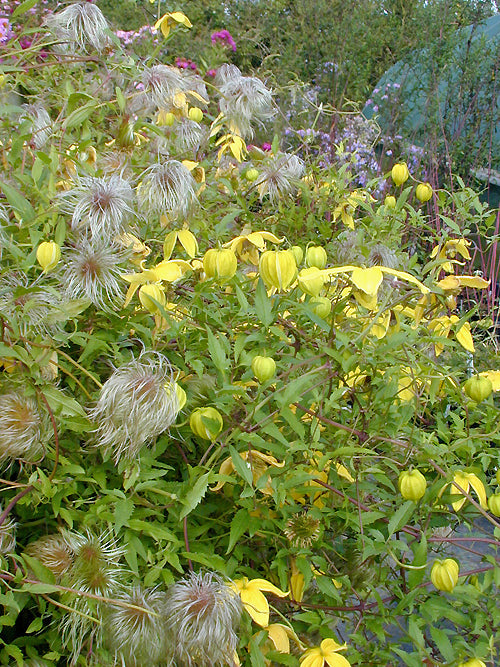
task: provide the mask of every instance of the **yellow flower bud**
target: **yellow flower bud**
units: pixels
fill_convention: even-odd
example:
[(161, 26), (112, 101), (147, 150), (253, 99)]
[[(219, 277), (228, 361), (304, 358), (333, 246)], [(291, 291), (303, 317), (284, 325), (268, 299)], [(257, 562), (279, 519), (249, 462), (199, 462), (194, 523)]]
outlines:
[(478, 375), (470, 378), (466, 381), (463, 388), (467, 396), (477, 403), (481, 402), (490, 396), (493, 390), (493, 386), (491, 380), (486, 377)]
[(297, 245), (293, 245), (295, 246), (292, 246), (291, 250), (294, 255), (296, 262), (296, 263), (298, 267), (302, 262), (304, 257), (304, 253), (303, 249), (299, 246)]
[(203, 258), (203, 268), (205, 273), (208, 278), (215, 278), (221, 280), (226, 280), (231, 278), (235, 275), (237, 268), (237, 259), (235, 254), (231, 249), (228, 248), (224, 249), (211, 249), (206, 252)]
[(298, 276), (298, 286), (303, 292), (312, 296), (318, 296), (324, 285), (324, 277), (320, 270), (315, 265), (301, 270)]
[(286, 290), (295, 278), (297, 269), (294, 254), (290, 251), (285, 250), (281, 251), (266, 251), (261, 255), (259, 265), (259, 273), (265, 285), (269, 288), (273, 287), (281, 291)]
[(174, 114), (163, 109), (160, 109), (157, 116), (156, 124), (159, 126), (172, 126), (175, 122), (176, 118)]
[(426, 480), (423, 474), (415, 469), (411, 471), (403, 471), (399, 477), (399, 487), (402, 497), (407, 500), (417, 501), (422, 498), (425, 493), (427, 484)]
[(203, 408), (198, 408), (192, 412), (189, 421), (190, 427), (193, 433), (203, 439), (214, 441), (223, 428), (223, 419), (219, 411), (211, 407), (207, 407)]
[(396, 198), (392, 195), (388, 195), (385, 197), (384, 204), (385, 206), (392, 209), (396, 208), (397, 202)]
[(258, 170), (255, 168), (251, 168), (246, 170), (244, 175), (246, 179), (250, 182), (253, 182), (258, 178), (259, 174)]
[(251, 367), (254, 374), (257, 379), (261, 384), (273, 377), (276, 371), (276, 364), (273, 358), (264, 356), (257, 355), (251, 362)]
[(306, 263), (305, 261), (307, 267), (316, 267), (319, 269), (324, 269), (326, 265), (327, 261), (327, 254), (324, 248), (320, 246), (309, 246), (306, 251)]
[(499, 493), (492, 495), (488, 500), (488, 506), (492, 514), (498, 517), (500, 517), (500, 493)]
[(391, 175), (392, 179), (396, 186), (400, 186), (404, 184), (409, 177), (409, 171), (407, 166), (405, 162), (399, 163), (394, 165), (391, 171)]
[(431, 581), (436, 589), (450, 593), (452, 592), (458, 581), (459, 573), (459, 564), (453, 559), (448, 558), (443, 560), (436, 560), (432, 566), (431, 575)]
[(431, 185), (428, 183), (420, 183), (417, 187), (415, 193), (416, 197), (420, 202), (424, 203), (428, 201), (432, 198), (433, 191)]
[(37, 260), (45, 274), (55, 268), (61, 256), (61, 249), (59, 245), (52, 241), (41, 242), (37, 249), (36, 254)]
[(332, 306), (330, 299), (325, 297), (321, 297), (317, 296), (312, 298), (309, 303), (313, 312), (319, 317), (324, 319), (330, 314)]
[(144, 284), (139, 290), (139, 299), (144, 308), (154, 315), (159, 311), (159, 307), (155, 301), (165, 307), (166, 303), (165, 294), (159, 285), (155, 284)]
[(196, 107), (193, 107), (189, 109), (188, 114), (189, 119), (199, 123), (202, 121), (203, 117), (203, 112), (200, 108)]

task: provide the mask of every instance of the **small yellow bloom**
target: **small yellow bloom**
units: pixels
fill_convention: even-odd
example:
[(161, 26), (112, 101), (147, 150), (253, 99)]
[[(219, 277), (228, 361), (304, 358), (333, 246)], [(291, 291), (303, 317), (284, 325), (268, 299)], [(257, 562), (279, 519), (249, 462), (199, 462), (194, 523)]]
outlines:
[(243, 606), (255, 622), (263, 628), (267, 628), (269, 624), (269, 605), (262, 591), (269, 592), (281, 598), (288, 596), (289, 592), (285, 592), (263, 579), (256, 579), (250, 580), (246, 577), (235, 581), (231, 586), (240, 596)]
[(196, 238), (187, 228), (179, 230), (175, 230), (171, 232), (166, 236), (163, 247), (164, 251), (164, 259), (169, 261), (176, 243), (178, 241), (192, 260), (199, 252), (198, 245)]
[(477, 496), (481, 507), (487, 510), (487, 501), (486, 494), (483, 482), (473, 473), (469, 473), (461, 471), (454, 474), (453, 482), (448, 483), (444, 486), (439, 495), (441, 495), (449, 485), (452, 496), (459, 496), (459, 499), (452, 502), (452, 506), (455, 511), (460, 510), (467, 500), (453, 483), (454, 482), (460, 486), (467, 494), (471, 488), (472, 488)]
[(490, 282), (478, 276), (461, 276), (449, 275), (437, 282), (437, 286), (444, 291), (449, 291), (458, 293), (463, 287), (467, 287), (483, 289), (489, 286)]
[[(455, 315), (450, 316), (442, 316), (435, 318), (429, 322), (428, 328), (437, 336), (443, 338), (448, 338), (455, 323), (459, 322), (459, 317)], [(469, 322), (465, 322), (462, 326), (455, 331), (455, 337), (462, 347), (468, 351), (473, 353), (475, 350), (471, 332), (471, 328)], [(444, 351), (444, 344), (437, 342), (435, 345), (435, 353), (437, 357)]]
[(347, 648), (346, 644), (342, 645), (337, 644), (334, 639), (326, 639), (321, 642), (319, 647), (312, 648), (307, 650), (302, 657), (300, 663), (300, 667), (324, 667), (325, 663), (330, 667), (351, 667), (347, 659), (337, 653)]
[(230, 248), (244, 262), (248, 262), (257, 266), (259, 263), (259, 252), (264, 252), (266, 249), (266, 240), (276, 244), (281, 244), (285, 240), (284, 237), (280, 239), (270, 232), (264, 231), (252, 232), (238, 236), (223, 245), (224, 248)]
[(154, 25), (154, 31), (156, 31), (160, 28), (165, 38), (168, 38), (171, 28), (178, 25), (182, 25), (190, 29), (192, 25), (188, 18), (181, 12), (173, 12), (171, 13), (167, 13), (160, 18)]
[[(252, 475), (253, 483), (257, 484), (258, 480), (265, 474), (269, 466), (278, 467), (283, 467), (286, 463), (280, 462), (272, 456), (264, 454), (256, 450), (249, 450), (239, 453), (239, 454), (251, 471)], [(232, 458), (228, 458), (223, 461), (219, 470), (219, 474), (224, 475), (229, 475), (235, 470)], [(266, 485), (259, 489), (264, 495), (272, 495), (272, 490), (270, 477), (268, 477)], [(220, 481), (210, 490), (215, 491), (220, 490), (224, 485), (226, 481)]]
[[(461, 239), (450, 239), (442, 246), (438, 246), (434, 247), (431, 253), (431, 258), (437, 257), (438, 260), (443, 260), (442, 269), (448, 273), (453, 273), (453, 264), (456, 263), (460, 264), (459, 260), (454, 260), (457, 253), (467, 260), (471, 259), (471, 257), (467, 247), (471, 245), (471, 242), (463, 238)], [(452, 258), (452, 261), (444, 261), (449, 258)]]
[(239, 162), (243, 162), (244, 158), (247, 153), (246, 143), (238, 134), (230, 133), (219, 138), (216, 143), (216, 146), (219, 146), (218, 159), (220, 161), (224, 153), (229, 150), (235, 159)]

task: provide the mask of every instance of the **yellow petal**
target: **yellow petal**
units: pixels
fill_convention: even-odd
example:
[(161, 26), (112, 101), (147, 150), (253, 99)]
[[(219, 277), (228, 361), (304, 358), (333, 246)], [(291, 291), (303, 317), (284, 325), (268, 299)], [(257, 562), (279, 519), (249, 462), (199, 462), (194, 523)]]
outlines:
[(148, 282), (158, 282), (159, 278), (155, 270), (146, 270), (139, 273), (129, 274), (122, 274), (120, 277), (128, 282), (132, 284), (140, 285), (144, 284)]
[(177, 11), (169, 14), (168, 16), (178, 23), (184, 25), (189, 28), (191, 28), (192, 24), (185, 14), (179, 11)]
[(168, 261), (163, 261), (154, 267), (154, 271), (160, 280), (164, 280), (169, 282), (173, 282), (181, 278), (191, 267), (189, 263), (182, 260), (166, 260)]
[[(262, 237), (264, 239), (272, 242), (273, 243), (280, 244), (284, 242), (285, 238), (286, 237), (279, 238), (272, 233), (270, 232), (264, 231), (260, 231), (262, 232), (258, 232)], [(251, 234), (250, 233), (249, 237), (253, 235)]]
[(186, 229), (182, 229), (177, 232), (177, 236), (181, 244), (184, 248), (189, 256), (193, 259), (198, 253), (198, 244), (196, 239), (194, 235), (190, 231)]
[(453, 275), (450, 275), (437, 282), (437, 287), (445, 291), (450, 290), (455, 290), (460, 288), (460, 282), (457, 277)]
[(245, 608), (253, 620), (262, 627), (267, 627), (269, 623), (269, 606), (265, 597), (259, 589), (249, 585), (253, 582), (249, 582), (248, 587), (241, 590), (240, 593), (240, 597)]
[(488, 509), (487, 500), (484, 486), (482, 481), (473, 473), (467, 473), (467, 478), (470, 485), (474, 490), (479, 500), (480, 505), (484, 509)]
[(380, 270), (384, 273), (398, 277), (405, 281), (410, 283), (416, 285), (423, 294), (426, 294), (430, 292), (430, 289), (409, 273), (388, 268), (381, 265)]
[(489, 286), (491, 281), (482, 278), (478, 276), (456, 276), (462, 286), (474, 288), (478, 288), (483, 289)]
[(380, 268), (375, 266), (367, 269), (357, 268), (351, 273), (351, 279), (355, 286), (369, 296), (373, 297), (377, 295), (379, 287), (383, 279), (383, 274)]
[(335, 654), (330, 656), (328, 655), (324, 657), (325, 662), (331, 667), (351, 667), (351, 666), (348, 660), (339, 654)]
[[(454, 475), (453, 481), (459, 486), (468, 494), (470, 486), (467, 474), (459, 472)], [(452, 501), (452, 506), (455, 511), (459, 511), (464, 504), (467, 500), (467, 498), (463, 497), (453, 502)], [(453, 497), (461, 494), (462, 492), (452, 483), (450, 491)]]
[(348, 470), (345, 466), (338, 462), (335, 462), (335, 466), (338, 474), (341, 478), (342, 477), (352, 483), (355, 482), (354, 478), (353, 478)]
[(163, 247), (164, 255), (164, 259), (168, 261), (172, 254), (175, 244), (177, 240), (177, 231), (172, 231), (166, 236)]
[(299, 571), (297, 571), (291, 575), (290, 580), (290, 586), (293, 599), (298, 602), (302, 602), (305, 586), (305, 582), (304, 575)]
[(468, 351), (473, 353), (475, 350), (471, 332), (470, 324), (467, 322), (465, 322), (460, 329), (456, 331), (455, 335), (459, 343)]
[(290, 644), (288, 635), (287, 628), (281, 624), (271, 624), (266, 628), (268, 633), (269, 638), (273, 643), (277, 651), (281, 653), (290, 653)]
[(493, 391), (500, 391), (500, 370), (489, 370), (478, 374), (482, 376), (486, 377), (491, 380)]
[(377, 295), (367, 295), (363, 292), (358, 291), (354, 291), (354, 296), (356, 300), (360, 305), (369, 310), (374, 311), (377, 309)]
[(301, 659), (300, 663), (300, 667), (323, 667), (324, 663), (324, 659), (320, 649), (318, 647), (313, 649), (308, 649), (305, 653)]
[(325, 654), (333, 653), (342, 650), (347, 650), (347, 644), (339, 645), (335, 640), (331, 638), (327, 638), (322, 641), (320, 645), (321, 651)]
[(253, 589), (258, 589), (256, 590), (270, 592), (279, 597), (285, 597), (289, 595), (289, 591), (285, 592), (278, 588), (274, 585), (266, 580), (262, 579), (254, 579), (249, 582), (248, 586)]
[(285, 464), (285, 462), (280, 462), (272, 456), (268, 455), (262, 453), (257, 450), (250, 450), (243, 453), (240, 455), (246, 460), (250, 459), (253, 457), (258, 458), (267, 463), (276, 467), (283, 467)]
[[(219, 474), (230, 475), (234, 470), (234, 466), (231, 458), (227, 458), (229, 459), (224, 460), (221, 465), (219, 470)], [(224, 485), (226, 481), (219, 481), (214, 487), (210, 487), (210, 490), (217, 491), (221, 489)]]

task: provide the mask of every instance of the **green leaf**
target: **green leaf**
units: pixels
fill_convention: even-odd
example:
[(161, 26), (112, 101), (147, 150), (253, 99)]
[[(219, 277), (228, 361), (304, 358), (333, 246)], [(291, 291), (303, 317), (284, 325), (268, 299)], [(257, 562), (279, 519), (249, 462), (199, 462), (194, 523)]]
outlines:
[(395, 532), (405, 525), (410, 518), (414, 514), (415, 508), (415, 504), (412, 500), (408, 500), (402, 505), (398, 509), (395, 513), (391, 518), (388, 525), (388, 535), (389, 537)]
[(255, 303), (256, 313), (259, 319), (265, 327), (269, 327), (273, 323), (274, 319), (272, 312), (272, 304), (265, 287), (263, 281), (259, 278), (255, 294)]
[(117, 86), (115, 90), (118, 106), (120, 110), (120, 111), (124, 112), (124, 111), (126, 107), (126, 101), (121, 89)]
[(235, 515), (231, 523), (229, 544), (225, 554), (229, 554), (240, 537), (244, 534), (248, 527), (249, 521), (249, 517), (247, 509), (239, 509)]
[(208, 347), (211, 357), (217, 369), (224, 373), (229, 367), (229, 363), (221, 339), (224, 338), (224, 340), (227, 344), (227, 340), (221, 333), (218, 337), (213, 334), (211, 330), (207, 327)]
[(43, 628), (43, 622), (41, 617), (36, 617), (30, 624), (26, 630), (26, 634), (38, 632)]
[(446, 630), (442, 630), (430, 624), (430, 633), (438, 649), (443, 657), (447, 663), (452, 663), (455, 659), (455, 652), (448, 636)]
[(24, 663), (22, 651), (16, 646), (12, 644), (5, 646), (3, 650), (10, 656), (14, 658), (16, 662), (19, 667), (23, 667)]
[(237, 450), (231, 445), (229, 445), (228, 449), (230, 453), (234, 468), (237, 473), (246, 481), (248, 485), (253, 486), (253, 481), (252, 472), (248, 464), (241, 456)]
[(206, 472), (200, 477), (196, 481), (186, 494), (185, 497), (180, 499), (184, 506), (180, 513), (179, 519), (182, 519), (195, 509), (195, 508), (201, 501), (205, 495), (208, 487), (210, 472)]
[(80, 127), (92, 114), (95, 111), (97, 104), (94, 100), (76, 109), (70, 113), (64, 121), (62, 125), (63, 130), (66, 130), (72, 127)]
[(24, 583), (22, 587), (19, 590), (22, 592), (27, 592), (33, 594), (47, 594), (60, 592), (60, 588), (54, 585), (42, 583)]
[(32, 222), (35, 217), (35, 212), (29, 201), (14, 187), (4, 182), (0, 181), (0, 187), (9, 203), (19, 214), (22, 218), (24, 222)]
[(116, 500), (115, 507), (114, 513), (115, 521), (114, 526), (116, 535), (123, 526), (128, 526), (128, 521), (133, 513), (135, 508), (134, 504), (132, 500), (128, 498), (124, 498)]
[[(421, 541), (413, 547), (414, 559), (411, 565), (416, 567), (425, 565), (427, 561), (427, 541), (425, 535), (423, 535)], [(424, 568), (417, 570), (408, 570), (408, 586), (412, 589), (422, 582), (426, 574), (425, 569)]]
[(38, 0), (26, 0), (15, 8), (11, 15), (12, 18), (15, 18), (27, 12), (37, 4)]
[(48, 385), (42, 388), (42, 392), (49, 404), (52, 410), (57, 413), (62, 415), (86, 417), (86, 413), (83, 407), (73, 398), (67, 395), (62, 391), (51, 385)]

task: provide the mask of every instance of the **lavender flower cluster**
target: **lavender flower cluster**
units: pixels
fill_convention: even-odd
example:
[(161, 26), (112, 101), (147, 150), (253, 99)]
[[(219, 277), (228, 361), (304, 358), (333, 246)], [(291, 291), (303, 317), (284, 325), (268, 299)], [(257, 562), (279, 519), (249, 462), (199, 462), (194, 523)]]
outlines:
[(133, 43), (146, 37), (153, 37), (153, 42), (158, 44), (158, 39), (154, 36), (153, 27), (149, 25), (143, 25), (137, 30), (123, 31), (125, 30), (116, 30), (115, 33), (116, 35), (124, 45), (129, 45)]
[(219, 31), (212, 33), (211, 38), (212, 44), (215, 45), (219, 44), (225, 47), (230, 48), (234, 53), (236, 50), (236, 43), (231, 35), (228, 30), (224, 29)]

